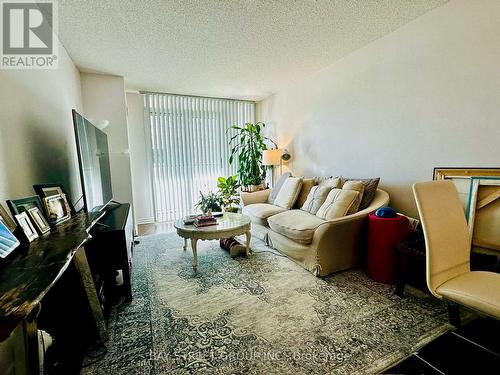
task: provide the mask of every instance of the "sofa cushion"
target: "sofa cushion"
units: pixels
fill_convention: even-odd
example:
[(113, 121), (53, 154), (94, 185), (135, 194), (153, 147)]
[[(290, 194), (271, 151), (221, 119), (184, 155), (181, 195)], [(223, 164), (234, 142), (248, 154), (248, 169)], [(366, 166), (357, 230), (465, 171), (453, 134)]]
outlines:
[(348, 178), (342, 177), (341, 180), (342, 187), (347, 181), (355, 180), (356, 181), (362, 181), (365, 185), (364, 193), (358, 210), (362, 210), (366, 208), (370, 205), (374, 198), (379, 184), (380, 178), (361, 179), (357, 178)]
[(307, 245), (311, 243), (316, 228), (325, 221), (318, 217), (301, 210), (290, 210), (272, 216), (268, 218), (269, 227), (274, 231), (296, 242)]
[(361, 181), (348, 181), (343, 184), (342, 190), (351, 190), (359, 192), (359, 193), (355, 201), (347, 213), (347, 215), (352, 214), (358, 211), (363, 195), (365, 186), (363, 182)]
[(307, 199), (301, 207), (300, 209), (309, 213), (315, 215), (319, 209), (326, 199), (328, 195), (331, 190), (331, 188), (327, 186), (314, 186), (309, 193)]
[(283, 184), (287, 179), (287, 178), (292, 176), (290, 172), (284, 172), (286, 173), (282, 174), (275, 184), (274, 183), (273, 188), (268, 198), (268, 203), (273, 204)]
[(318, 185), (323, 187), (324, 186), (328, 187), (331, 189), (336, 188), (340, 188), (341, 186), (341, 178), (339, 177), (330, 177), (326, 178), (317, 178)]
[(266, 203), (256, 203), (243, 207), (242, 213), (250, 217), (252, 222), (260, 225), (267, 226), (267, 218), (273, 215), (286, 211), (285, 209), (277, 206)]
[(279, 192), (274, 201), (274, 205), (279, 206), (286, 209), (291, 209), (295, 202), (300, 192), (302, 184), (302, 178), (294, 177), (288, 177), (285, 181), (281, 187)]
[(359, 194), (359, 192), (352, 190), (332, 189), (328, 195), (325, 201), (319, 209), (316, 215), (322, 219), (329, 220), (341, 217), (346, 216), (349, 211), (356, 200)]
[(299, 195), (295, 203), (295, 207), (300, 208), (301, 208), (307, 199), (308, 196), (310, 191), (316, 184), (316, 180), (313, 178), (303, 178), (302, 187), (300, 191)]

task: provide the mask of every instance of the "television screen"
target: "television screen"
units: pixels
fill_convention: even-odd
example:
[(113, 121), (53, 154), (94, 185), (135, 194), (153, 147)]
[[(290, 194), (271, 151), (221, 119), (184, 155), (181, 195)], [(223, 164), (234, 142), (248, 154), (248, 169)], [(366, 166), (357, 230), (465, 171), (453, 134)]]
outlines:
[(107, 135), (96, 127), (89, 121), (73, 109), (73, 119), (77, 144), (79, 162), (85, 208), (87, 212), (99, 210), (108, 204), (113, 198), (111, 182), (111, 176)]

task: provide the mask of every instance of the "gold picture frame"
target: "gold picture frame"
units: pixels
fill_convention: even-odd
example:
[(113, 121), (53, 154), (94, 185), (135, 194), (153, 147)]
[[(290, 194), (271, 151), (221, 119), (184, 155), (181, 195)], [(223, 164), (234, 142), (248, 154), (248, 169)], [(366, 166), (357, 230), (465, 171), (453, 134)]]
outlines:
[(500, 177), (500, 168), (474, 168), (452, 167), (436, 167), (433, 171), (433, 180), (442, 180), (454, 178), (465, 178), (469, 179), (471, 177), (485, 177), (489, 176), (494, 177)]
[(500, 178), (500, 168), (492, 167), (487, 168), (477, 167), (435, 167), (433, 171), (433, 180), (451, 180), (455, 185), (459, 194), (459, 196), (465, 210), (467, 209), (469, 200), (470, 187), (471, 177), (496, 177)]

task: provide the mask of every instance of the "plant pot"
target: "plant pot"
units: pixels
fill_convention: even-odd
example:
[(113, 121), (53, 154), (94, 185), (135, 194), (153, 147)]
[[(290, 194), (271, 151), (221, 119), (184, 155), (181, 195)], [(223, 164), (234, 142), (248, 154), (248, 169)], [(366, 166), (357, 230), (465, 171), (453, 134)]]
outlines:
[(237, 206), (228, 206), (224, 208), (224, 211), (227, 212), (238, 213), (239, 209), (239, 207)]
[(265, 187), (263, 183), (256, 185), (249, 185), (248, 189), (249, 189), (250, 192), (254, 192), (259, 191), (264, 189)]

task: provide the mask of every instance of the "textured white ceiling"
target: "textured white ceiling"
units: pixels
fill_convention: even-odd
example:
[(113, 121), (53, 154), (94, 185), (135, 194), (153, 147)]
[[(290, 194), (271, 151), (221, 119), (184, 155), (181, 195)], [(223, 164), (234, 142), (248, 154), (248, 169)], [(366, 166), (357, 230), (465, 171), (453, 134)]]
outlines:
[(330, 1), (256, 0), (252, 1), (180, 0), (175, 1), (147, 0), (140, 1), (126, 0), (59, 0), (59, 32), (61, 40), (80, 70), (125, 76), (127, 88), (144, 90), (259, 100), (275, 92), (290, 80), (300, 79), (325, 67), (349, 53), (390, 32), (449, 0), (342, 0)]

